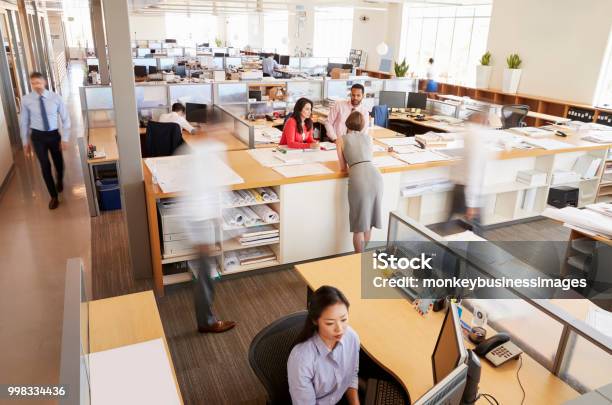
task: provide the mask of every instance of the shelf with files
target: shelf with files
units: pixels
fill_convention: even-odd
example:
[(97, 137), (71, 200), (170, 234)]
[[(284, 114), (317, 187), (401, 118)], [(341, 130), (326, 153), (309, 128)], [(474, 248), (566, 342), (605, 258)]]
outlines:
[(223, 246), (223, 251), (226, 252), (252, 248), (253, 247), (276, 245), (280, 244), (280, 238), (272, 242), (266, 241), (247, 246), (240, 243), (236, 238), (232, 238), (224, 241)]
[(231, 226), (227, 226), (225, 223), (222, 228), (223, 232), (234, 231), (244, 229), (254, 228), (259, 227), (265, 225), (273, 225), (280, 224), (280, 220), (278, 221), (263, 223), (259, 223), (251, 225)]
[(277, 266), (281, 264), (279, 260), (271, 260), (264, 262), (246, 265), (241, 265), (233, 266), (228, 269), (224, 268), (221, 272), (222, 275), (236, 274), (265, 268)]

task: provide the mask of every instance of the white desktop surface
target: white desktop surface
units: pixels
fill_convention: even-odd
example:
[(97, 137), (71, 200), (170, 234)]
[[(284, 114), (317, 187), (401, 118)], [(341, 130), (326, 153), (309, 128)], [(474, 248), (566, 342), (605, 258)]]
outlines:
[(91, 405), (105, 405), (109, 404), (118, 405), (146, 404), (151, 405), (181, 405), (181, 400), (175, 384), (162, 338), (94, 353), (89, 355), (90, 366)]

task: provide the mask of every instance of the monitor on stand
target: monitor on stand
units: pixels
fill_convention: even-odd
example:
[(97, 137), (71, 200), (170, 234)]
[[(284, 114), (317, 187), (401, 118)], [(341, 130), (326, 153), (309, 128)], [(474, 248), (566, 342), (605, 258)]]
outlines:
[(186, 102), (186, 120), (190, 122), (199, 123), (207, 123), (207, 108), (206, 104), (192, 103)]
[(379, 98), (379, 105), (385, 105), (389, 108), (404, 108), (406, 101), (406, 93), (398, 91), (380, 91)]
[(416, 108), (424, 110), (427, 108), (427, 93), (413, 92), (409, 92), (408, 94), (408, 98), (407, 107), (410, 108)]

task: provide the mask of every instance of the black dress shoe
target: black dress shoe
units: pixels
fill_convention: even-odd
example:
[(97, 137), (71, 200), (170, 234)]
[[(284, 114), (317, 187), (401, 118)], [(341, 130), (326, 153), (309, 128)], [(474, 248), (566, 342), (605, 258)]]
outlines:
[(50, 201), (48, 207), (51, 211), (52, 210), (56, 209), (59, 205), (59, 201), (57, 197), (52, 197)]
[(63, 191), (63, 182), (59, 182), (56, 184), (56, 188), (58, 193), (62, 193)]
[(236, 322), (232, 321), (216, 321), (213, 325), (207, 326), (201, 326), (197, 328), (200, 333), (222, 333), (231, 329), (236, 326)]

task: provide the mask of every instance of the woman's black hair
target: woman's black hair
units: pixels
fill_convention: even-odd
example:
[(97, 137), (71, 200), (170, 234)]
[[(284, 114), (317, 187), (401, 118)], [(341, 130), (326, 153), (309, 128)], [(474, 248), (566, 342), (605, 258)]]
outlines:
[(325, 309), (330, 306), (341, 303), (345, 305), (348, 309), (350, 304), (347, 299), (341, 291), (334, 287), (324, 285), (317, 289), (311, 296), (308, 303), (308, 314), (303, 329), (297, 337), (294, 345), (305, 342), (313, 336), (318, 330), (317, 324), (316, 323)]
[[(297, 124), (297, 129), (298, 133), (303, 134), (303, 126), (302, 122), (301, 113), (306, 104), (310, 104), (312, 110), (313, 106), (313, 102), (306, 98), (300, 98), (296, 103), (292, 114), (292, 118), (294, 118)], [(305, 122), (308, 132), (313, 128), (313, 122), (310, 117), (305, 120)]]
[(429, 58), (429, 63), (432, 64), (434, 63), (434, 59), (433, 58)]

